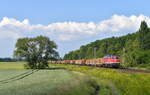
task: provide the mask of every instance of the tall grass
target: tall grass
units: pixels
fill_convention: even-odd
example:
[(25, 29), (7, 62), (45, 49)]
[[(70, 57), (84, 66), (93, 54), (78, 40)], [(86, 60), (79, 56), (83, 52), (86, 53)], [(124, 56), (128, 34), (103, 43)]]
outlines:
[(56, 64), (52, 66), (55, 66), (64, 67), (74, 71), (78, 71), (86, 74), (92, 77), (98, 82), (100, 86), (100, 90), (99, 95), (150, 95), (150, 74), (142, 73), (125, 73), (110, 69), (102, 68), (91, 67), (83, 66), (69, 65), (57, 64)]

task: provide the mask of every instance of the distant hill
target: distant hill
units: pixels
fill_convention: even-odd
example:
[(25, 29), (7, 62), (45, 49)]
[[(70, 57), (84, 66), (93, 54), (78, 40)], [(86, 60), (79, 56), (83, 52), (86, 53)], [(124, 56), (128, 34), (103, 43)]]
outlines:
[(97, 40), (86, 45), (81, 46), (80, 49), (73, 51), (72, 51), (67, 54), (65, 54), (64, 59), (84, 59), (99, 58), (103, 57), (105, 55), (110, 54), (114, 54), (120, 56), (122, 63), (124, 63), (131, 66), (138, 64), (146, 64), (150, 63), (150, 28), (148, 28), (147, 23), (144, 21), (142, 21), (140, 27), (140, 28), (136, 33), (130, 34), (124, 36), (118, 37), (113, 37), (101, 40)]

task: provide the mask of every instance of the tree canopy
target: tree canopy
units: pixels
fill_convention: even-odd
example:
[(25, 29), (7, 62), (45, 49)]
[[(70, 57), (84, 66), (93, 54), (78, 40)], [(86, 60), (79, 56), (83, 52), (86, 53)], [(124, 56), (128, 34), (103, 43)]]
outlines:
[(48, 37), (42, 36), (36, 36), (38, 37), (30, 38), (22, 38), (18, 39), (16, 44), (16, 48), (14, 52), (14, 56), (17, 58), (21, 58), (26, 60), (28, 63), (24, 66), (26, 66), (26, 68), (36, 69), (40, 69), (47, 68), (48, 66), (48, 60), (51, 59), (55, 59), (59, 58), (58, 52), (56, 51), (57, 47), (56, 43), (55, 42), (50, 40)]

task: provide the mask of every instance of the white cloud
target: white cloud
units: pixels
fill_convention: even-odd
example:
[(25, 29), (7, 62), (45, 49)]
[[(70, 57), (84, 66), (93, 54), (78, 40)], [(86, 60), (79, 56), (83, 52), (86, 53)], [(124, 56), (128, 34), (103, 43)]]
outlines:
[(36, 24), (31, 24), (28, 19), (26, 19), (22, 21), (17, 20), (13, 18), (4, 17), (0, 22), (0, 39), (11, 39), (16, 40), (17, 38), (24, 37), (28, 37), (40, 35), (45, 35), (49, 37), (57, 42), (67, 42), (71, 44), (76, 41), (77, 42), (89, 39), (99, 38), (99, 39), (112, 36), (119, 36), (124, 35), (130, 33), (136, 32), (139, 28), (140, 24), (142, 20), (145, 20), (148, 24), (150, 27), (150, 17), (142, 15), (136, 16), (134, 15), (130, 16), (118, 15), (114, 15), (108, 19), (101, 21), (97, 22), (99, 23), (90, 22), (86, 23), (82, 22), (83, 23), (75, 22), (64, 22), (52, 23), (48, 25)]
[(4, 17), (0, 23), (0, 38), (9, 37), (16, 38), (20, 37), (36, 35), (43, 34), (47, 35), (51, 37), (56, 40), (71, 40), (82, 39), (90, 37), (94, 37), (94, 36), (98, 35), (102, 36), (107, 34), (112, 36), (116, 35), (124, 34), (123, 32), (130, 33), (135, 32), (139, 27), (140, 23), (142, 20), (146, 20), (147, 23), (150, 24), (150, 18), (146, 16), (142, 15), (137, 16), (133, 15), (128, 17), (129, 16), (119, 15), (113, 15), (112, 17), (106, 20), (101, 21), (98, 23), (91, 22), (87, 23), (69, 22), (65, 22), (53, 23), (46, 26), (39, 24), (33, 24), (35, 25), (30, 24), (29, 20), (26, 19), (22, 21), (17, 20), (13, 18), (10, 18)]

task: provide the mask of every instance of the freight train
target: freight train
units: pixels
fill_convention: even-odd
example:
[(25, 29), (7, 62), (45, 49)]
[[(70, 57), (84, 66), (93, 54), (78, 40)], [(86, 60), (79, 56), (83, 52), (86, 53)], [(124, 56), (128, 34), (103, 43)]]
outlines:
[(120, 61), (119, 56), (111, 55), (106, 55), (108, 56), (104, 56), (103, 58), (90, 59), (86, 59), (74, 60), (63, 60), (51, 61), (50, 59), (49, 63), (56, 64), (69, 64), (82, 65), (95, 66), (99, 67), (103, 67), (118, 68), (120, 65)]

